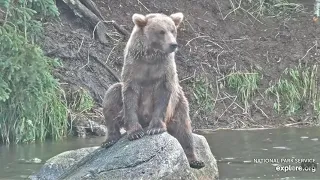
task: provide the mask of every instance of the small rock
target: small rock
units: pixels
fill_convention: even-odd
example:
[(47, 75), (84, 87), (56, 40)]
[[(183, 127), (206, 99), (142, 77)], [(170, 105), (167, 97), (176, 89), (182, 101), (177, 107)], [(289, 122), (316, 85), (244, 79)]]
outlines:
[(38, 164), (42, 162), (42, 160), (38, 158), (35, 158), (27, 160), (22, 158), (23, 159), (19, 159), (18, 161), (23, 164)]
[(38, 158), (34, 158), (30, 160), (30, 162), (35, 163), (37, 164), (42, 162), (42, 160)]

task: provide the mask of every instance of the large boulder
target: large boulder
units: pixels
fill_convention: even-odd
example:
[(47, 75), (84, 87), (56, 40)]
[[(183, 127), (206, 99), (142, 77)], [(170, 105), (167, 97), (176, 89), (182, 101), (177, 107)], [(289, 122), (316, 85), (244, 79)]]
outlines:
[(132, 180), (137, 179), (164, 179), (203, 180), (211, 180), (218, 179), (218, 170), (216, 160), (212, 154), (205, 138), (200, 135), (193, 134), (196, 147), (196, 153), (199, 158), (204, 161), (206, 166), (200, 170), (190, 168), (185, 154), (177, 139), (165, 132), (159, 135), (145, 136), (139, 140), (131, 141), (124, 137), (115, 144), (107, 149), (103, 149), (99, 147), (84, 148), (65, 152), (53, 157), (46, 162), (39, 172), (29, 178), (33, 180), (44, 180), (65, 179), (105, 179), (109, 180), (130, 179)]

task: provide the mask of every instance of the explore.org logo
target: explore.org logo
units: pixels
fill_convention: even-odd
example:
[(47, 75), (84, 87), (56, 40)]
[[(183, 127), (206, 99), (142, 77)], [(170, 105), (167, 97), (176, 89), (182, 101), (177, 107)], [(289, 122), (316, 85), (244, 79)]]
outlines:
[(315, 166), (306, 166), (304, 167), (300, 165), (278, 165), (274, 167), (277, 172), (295, 172), (293, 171), (300, 172), (310, 172), (315, 173), (317, 169), (317, 167)]

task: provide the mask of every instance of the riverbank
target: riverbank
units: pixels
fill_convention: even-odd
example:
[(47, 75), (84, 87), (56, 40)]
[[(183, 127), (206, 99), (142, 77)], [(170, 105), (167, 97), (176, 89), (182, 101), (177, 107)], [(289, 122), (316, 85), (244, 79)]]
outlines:
[[(129, 32), (132, 28), (131, 15), (137, 12), (144, 14), (150, 13), (147, 11), (170, 13), (177, 11), (184, 12), (186, 17), (179, 31), (178, 40), (180, 47), (176, 59), (179, 77), (190, 103), (190, 113), (194, 129), (245, 128), (269, 128), (289, 126), (318, 126), (319, 122), (320, 103), (319, 99), (318, 68), (319, 50), (318, 46), (319, 24), (312, 21), (313, 15), (311, 9), (298, 4), (294, 6), (285, 6), (280, 9), (275, 9), (267, 15), (261, 15), (253, 10), (249, 10), (250, 4), (246, 3), (241, 4), (238, 9), (233, 7), (229, 1), (216, 1), (186, 2), (182, 1), (154, 3), (141, 1), (141, 3), (123, 0), (116, 4), (109, 1), (95, 1), (104, 18), (109, 21), (113, 20)], [(89, 91), (95, 102), (95, 120), (103, 123), (100, 107), (103, 95), (110, 85), (116, 82), (115, 76), (120, 76), (123, 60), (123, 49), (126, 42), (121, 42), (121, 34), (112, 26), (107, 24), (109, 44), (102, 44), (97, 40), (92, 39), (92, 27), (78, 17), (63, 3), (58, 0), (57, 4), (60, 12), (61, 23), (48, 23), (45, 28), (44, 50), (52, 57), (57, 57), (63, 60), (63, 68), (57, 69), (56, 75), (67, 88), (71, 86), (76, 89), (83, 88)], [(280, 15), (276, 12), (286, 12)]]

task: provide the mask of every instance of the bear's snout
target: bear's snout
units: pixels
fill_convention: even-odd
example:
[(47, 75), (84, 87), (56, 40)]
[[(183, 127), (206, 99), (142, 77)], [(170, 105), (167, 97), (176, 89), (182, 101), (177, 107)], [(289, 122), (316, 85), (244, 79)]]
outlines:
[(169, 45), (171, 52), (175, 51), (178, 47), (178, 44), (176, 43), (172, 43)]

